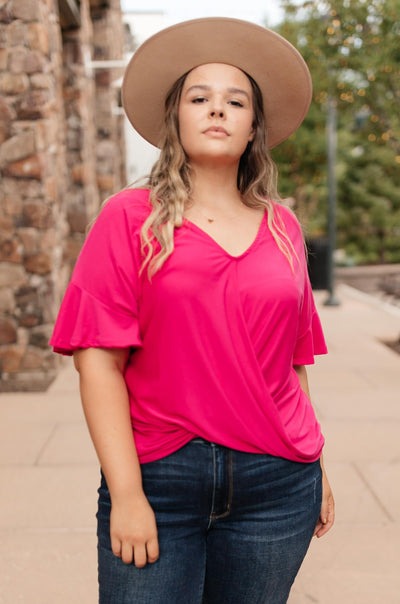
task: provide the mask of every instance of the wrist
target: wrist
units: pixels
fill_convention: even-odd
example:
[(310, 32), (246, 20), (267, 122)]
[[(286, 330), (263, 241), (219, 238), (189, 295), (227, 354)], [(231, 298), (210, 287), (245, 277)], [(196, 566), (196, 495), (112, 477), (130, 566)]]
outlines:
[(141, 477), (141, 473), (131, 472), (126, 473), (122, 472), (115, 473), (115, 471), (107, 473), (103, 470), (111, 500), (116, 503), (128, 500), (137, 499), (144, 496)]

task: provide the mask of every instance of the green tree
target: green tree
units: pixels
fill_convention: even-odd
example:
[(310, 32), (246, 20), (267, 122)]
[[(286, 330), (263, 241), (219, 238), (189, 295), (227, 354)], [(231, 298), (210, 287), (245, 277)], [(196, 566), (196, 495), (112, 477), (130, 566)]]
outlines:
[(340, 161), (338, 165), (339, 189), (338, 220), (338, 244), (346, 249), (349, 255), (356, 263), (400, 262), (400, 169), (392, 160), (393, 153), (390, 146), (382, 144), (360, 144), (355, 147), (354, 134), (343, 131), (340, 134), (341, 148)]
[(333, 98), (337, 102), (338, 116), (338, 241), (357, 262), (400, 261), (400, 0), (336, 0), (332, 2), (298, 2), (283, 0), (285, 18), (279, 29), (281, 33), (298, 47), (308, 64), (313, 78), (314, 101), (305, 122), (295, 134), (272, 153), (280, 168), (280, 190), (282, 195), (296, 198), (298, 211), (306, 224), (309, 235), (321, 235), (326, 228), (327, 207), (326, 135), (325, 130), (328, 98)]

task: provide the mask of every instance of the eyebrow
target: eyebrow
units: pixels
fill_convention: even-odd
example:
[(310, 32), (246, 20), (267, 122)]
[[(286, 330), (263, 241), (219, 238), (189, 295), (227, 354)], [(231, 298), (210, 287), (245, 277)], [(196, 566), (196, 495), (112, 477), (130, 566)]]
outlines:
[[(244, 96), (250, 101), (250, 97), (246, 90), (234, 87), (231, 87), (226, 90), (231, 94), (240, 94)], [(195, 90), (198, 90), (208, 92), (211, 90), (211, 87), (207, 85), (203, 85), (197, 84), (199, 85), (194, 85), (187, 89), (186, 94)]]

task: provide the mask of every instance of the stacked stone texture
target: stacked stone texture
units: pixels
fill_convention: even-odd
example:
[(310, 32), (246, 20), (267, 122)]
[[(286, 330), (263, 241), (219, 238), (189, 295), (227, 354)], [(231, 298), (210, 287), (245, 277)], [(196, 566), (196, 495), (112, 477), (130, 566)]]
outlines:
[(69, 178), (63, 204), (69, 227), (69, 233), (65, 253), (68, 264), (72, 267), (83, 242), (87, 225), (98, 209), (99, 201), (99, 194), (96, 182), (96, 154), (95, 99), (96, 95), (94, 77), (87, 63), (92, 54), (93, 34), (88, 3), (81, 3), (81, 28), (69, 28), (63, 32), (63, 86), (64, 108), (67, 126), (66, 137), (66, 153)]
[[(122, 116), (117, 113), (119, 96), (118, 89), (112, 84), (122, 77), (123, 71), (119, 68), (97, 69), (95, 73), (96, 93), (96, 124), (98, 136), (97, 153), (97, 184), (102, 196), (108, 196), (125, 184), (125, 157), (118, 151), (121, 143), (124, 139), (124, 124)], [(102, 61), (106, 60), (115, 61), (122, 60), (124, 49), (124, 28), (121, 20), (119, 0), (110, 0), (108, 10), (105, 11), (100, 0), (92, 0), (93, 41), (93, 56), (94, 60)], [(114, 35), (117, 30), (119, 35)]]
[(104, 100), (101, 116), (97, 114), (96, 74), (90, 69), (90, 60), (102, 45), (99, 39), (94, 46), (93, 12), (114, 31), (104, 37), (104, 57), (112, 59), (119, 49), (109, 47), (109, 39), (122, 40), (122, 24), (119, 2), (93, 2), (92, 8), (87, 0), (80, 2), (81, 26), (61, 31), (57, 1), (49, 0), (0, 0), (0, 334), (0, 354), (1, 390), (40, 390), (46, 388), (56, 374), (59, 361), (47, 344), (64, 290), (83, 240), (86, 227), (98, 210), (101, 199), (124, 185), (124, 158), (121, 117), (113, 114), (118, 90), (109, 86), (108, 108)]

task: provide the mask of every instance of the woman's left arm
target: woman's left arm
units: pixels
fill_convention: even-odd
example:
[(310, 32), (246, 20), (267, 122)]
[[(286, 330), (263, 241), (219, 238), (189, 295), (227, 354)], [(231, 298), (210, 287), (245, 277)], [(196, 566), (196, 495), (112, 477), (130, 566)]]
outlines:
[[(319, 538), (325, 535), (333, 525), (335, 516), (335, 504), (333, 495), (326, 473), (323, 461), (323, 456), (321, 455), (320, 461), (322, 472), (322, 500), (321, 511), (319, 519), (315, 529), (314, 535)], [(311, 401), (306, 368), (304, 365), (296, 365), (294, 368), (297, 374), (302, 389)]]

